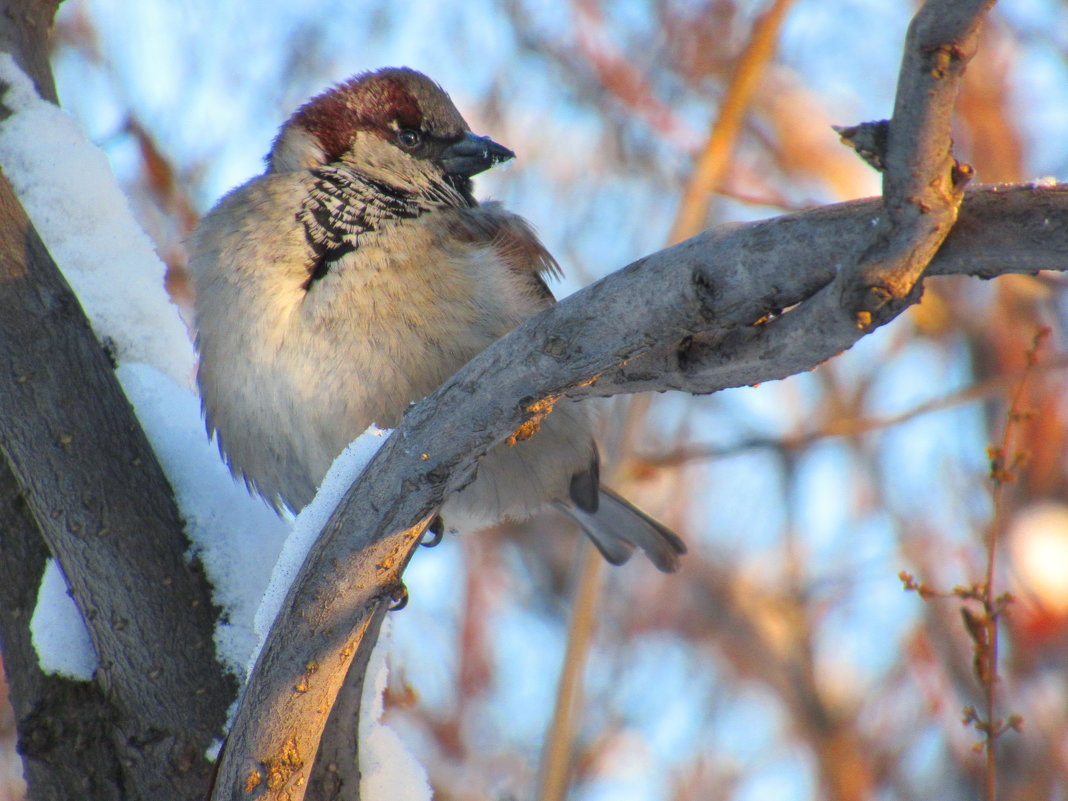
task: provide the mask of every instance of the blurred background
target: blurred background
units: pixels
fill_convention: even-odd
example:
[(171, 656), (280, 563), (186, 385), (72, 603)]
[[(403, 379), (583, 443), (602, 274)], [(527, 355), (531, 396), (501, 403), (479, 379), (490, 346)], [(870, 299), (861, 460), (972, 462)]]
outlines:
[[(412, 601), (393, 623), (387, 717), (426, 768), (439, 801), (554, 799), (640, 801), (979, 799), (989, 775), (980, 732), (965, 720), (969, 706), (983, 719), (988, 685), (996, 687), (996, 717), (1023, 721), (996, 739), (998, 799), (1068, 799), (1068, 522), (1066, 281), (1052, 275), (931, 281), (921, 305), (812, 373), (703, 398), (672, 394), (613, 400), (602, 421), (609, 482), (680, 532), (691, 548), (679, 575), (661, 576), (640, 556), (623, 568), (607, 568), (557, 515), (460, 538), (418, 553), (406, 575)], [(257, 174), (279, 124), (308, 97), (356, 72), (388, 65), (419, 68), (445, 86), (474, 129), (515, 149), (519, 159), (478, 179), (478, 196), (496, 198), (534, 223), (568, 275), (553, 287), (559, 297), (699, 229), (879, 193), (879, 176), (838, 142), (830, 126), (889, 117), (905, 31), (914, 7), (894, 0), (560, 0), (516, 0), (215, 3), (208, 0), (67, 0), (58, 17), (52, 60), (62, 104), (107, 153), (138, 217), (168, 264), (170, 292), (188, 305), (183, 237), (221, 194)], [(1055, 0), (1006, 0), (992, 13), (957, 106), (956, 148), (984, 184), (1068, 176), (1068, 5)], [(996, 546), (993, 594), (1012, 593), (998, 622), (1000, 680), (981, 683), (974, 668), (976, 644), (989, 634), (981, 597), (992, 543)], [(20, 797), (11, 712), (0, 711), (0, 800)], [(991, 446), (1008, 472), (999, 491), (990, 479)], [(925, 591), (906, 590), (903, 570)]]

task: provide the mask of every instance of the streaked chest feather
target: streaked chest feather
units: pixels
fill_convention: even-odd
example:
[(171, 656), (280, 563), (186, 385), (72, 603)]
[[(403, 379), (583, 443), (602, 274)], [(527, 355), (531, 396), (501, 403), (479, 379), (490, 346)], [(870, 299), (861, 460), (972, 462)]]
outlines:
[(375, 423), (393, 425), (409, 402), (421, 399), (475, 355), (527, 317), (531, 310), (514, 278), (491, 248), (450, 240), (443, 224), (435, 221), (405, 223), (403, 237), (390, 232), (367, 240), (356, 252), (344, 255), (321, 279), (313, 284), (290, 320), (291, 332), (284, 339), (279, 355), (283, 361), (302, 364), (299, 381), (315, 393), (317, 405), (376, 411)]

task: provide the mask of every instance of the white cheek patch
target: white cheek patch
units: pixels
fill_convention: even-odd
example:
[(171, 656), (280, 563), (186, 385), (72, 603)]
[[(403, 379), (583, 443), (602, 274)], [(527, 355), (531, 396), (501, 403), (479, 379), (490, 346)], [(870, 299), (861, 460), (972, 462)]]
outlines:
[(275, 172), (283, 172), (305, 170), (327, 163), (326, 155), (315, 137), (301, 126), (289, 125), (276, 142), (270, 154), (270, 171)]

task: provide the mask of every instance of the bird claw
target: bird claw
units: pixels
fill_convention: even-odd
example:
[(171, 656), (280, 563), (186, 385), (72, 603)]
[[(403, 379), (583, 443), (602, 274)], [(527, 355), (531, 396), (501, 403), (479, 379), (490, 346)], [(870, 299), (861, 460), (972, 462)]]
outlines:
[(407, 606), (409, 599), (409, 593), (405, 584), (401, 582), (391, 591), (390, 596), (392, 604), (388, 610), (392, 612), (401, 610)]
[(435, 516), (428, 526), (425, 533), (430, 535), (424, 538), (420, 544), (425, 547), (435, 547), (443, 540), (444, 528), (443, 522), (440, 516)]

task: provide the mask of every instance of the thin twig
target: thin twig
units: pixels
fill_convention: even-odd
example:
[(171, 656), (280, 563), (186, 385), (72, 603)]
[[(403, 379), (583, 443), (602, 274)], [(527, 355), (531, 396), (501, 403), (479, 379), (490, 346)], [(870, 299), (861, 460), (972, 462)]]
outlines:
[(605, 561), (586, 541), (580, 543), (580, 567), (576, 583), (574, 606), (568, 632), (567, 645), (556, 697), (552, 721), (547, 731), (543, 748), (540, 784), (537, 797), (539, 801), (563, 801), (569, 779), (576, 714), (582, 696), (584, 671), (595, 626)]
[(1004, 486), (1017, 480), (1019, 470), (1025, 462), (1024, 453), (1011, 448), (1016, 425), (1030, 416), (1020, 407), (1029, 381), (1038, 370), (1037, 352), (1051, 330), (1043, 328), (1037, 332), (1027, 353), (1025, 367), (1016, 373), (1016, 382), (1008, 404), (1005, 426), (999, 443), (989, 449), (993, 512), (986, 539), (986, 563), (983, 581), (969, 586), (957, 586), (950, 591), (940, 590), (917, 579), (905, 570), (898, 574), (906, 590), (917, 592), (924, 601), (934, 598), (956, 598), (982, 606), (982, 614), (976, 614), (965, 604), (960, 610), (967, 632), (973, 643), (973, 671), (983, 690), (984, 715), (978, 714), (973, 706), (964, 707), (962, 722), (980, 732), (983, 738), (975, 750), (985, 749), (984, 785), (986, 801), (997, 801), (996, 740), (1007, 730), (1020, 728), (1023, 719), (1013, 714), (1006, 719), (996, 718), (998, 673), (999, 619), (1013, 599), (1009, 594), (995, 595), (994, 586), (999, 535), (1003, 528), (1005, 515)]
[(984, 612), (982, 622), (984, 637), (976, 639), (976, 665), (979, 679), (984, 688), (985, 721), (977, 721), (976, 725), (984, 733), (986, 754), (985, 779), (987, 801), (995, 801), (997, 794), (996, 740), (1006, 729), (1004, 722), (995, 718), (998, 676), (998, 619), (1011, 597), (995, 596), (994, 589), (996, 559), (1000, 533), (1004, 526), (1004, 489), (1006, 484), (1015, 481), (1022, 461), (1022, 454), (1010, 451), (1016, 425), (1027, 418), (1021, 407), (1024, 394), (1037, 362), (1037, 352), (1050, 329), (1039, 329), (1026, 356), (1026, 363), (1009, 405), (1001, 441), (997, 447), (991, 449), (991, 465), (990, 476), (993, 486), (993, 514), (987, 542), (987, 560), (981, 600)]
[(668, 238), (669, 245), (694, 235), (705, 227), (712, 195), (717, 191), (735, 150), (737, 139), (756, 90), (768, 64), (773, 56), (780, 29), (793, 0), (776, 0), (771, 8), (757, 19), (747, 46), (738, 60), (733, 79), (728, 86), (709, 136), (683, 195), (680, 208)]
[(1068, 368), (1068, 353), (1019, 370), (992, 377), (939, 397), (923, 402), (901, 412), (887, 416), (837, 418), (826, 421), (817, 429), (775, 437), (752, 437), (726, 445), (699, 444), (677, 448), (667, 452), (642, 456), (644, 464), (655, 467), (675, 466), (696, 461), (726, 458), (757, 449), (796, 451), (821, 440), (836, 437), (852, 437), (893, 427), (930, 413), (941, 411), (995, 395), (1022, 378), (1025, 373), (1042, 373)]
[(644, 122), (659, 135), (681, 145), (688, 140), (687, 126), (678, 112), (658, 98), (646, 76), (636, 67), (632, 54), (612, 43), (610, 36), (601, 36), (609, 26), (596, 0), (573, 0), (573, 19), (577, 50), (595, 79), (598, 89), (609, 94), (631, 114)]

